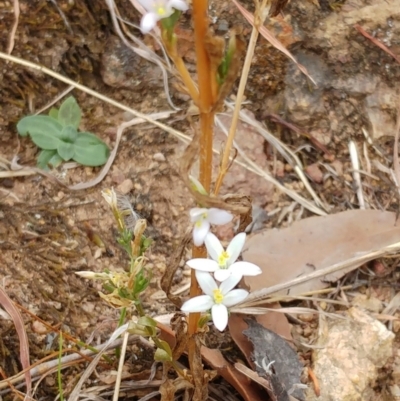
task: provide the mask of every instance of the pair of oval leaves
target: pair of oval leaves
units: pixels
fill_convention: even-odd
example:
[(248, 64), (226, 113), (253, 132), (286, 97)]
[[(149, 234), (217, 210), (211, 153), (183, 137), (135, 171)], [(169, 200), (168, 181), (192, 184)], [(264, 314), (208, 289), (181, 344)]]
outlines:
[(74, 97), (70, 96), (62, 104), (59, 110), (55, 108), (51, 109), (48, 116), (44, 115), (28, 116), (21, 119), (17, 125), (17, 130), (21, 136), (30, 136), (32, 140), (42, 151), (38, 158), (38, 166), (44, 168), (49, 164), (55, 167), (63, 161), (73, 160), (85, 166), (99, 166), (105, 164), (109, 156), (109, 149), (106, 144), (93, 134), (88, 132), (78, 132), (78, 128), (81, 120), (81, 110)]

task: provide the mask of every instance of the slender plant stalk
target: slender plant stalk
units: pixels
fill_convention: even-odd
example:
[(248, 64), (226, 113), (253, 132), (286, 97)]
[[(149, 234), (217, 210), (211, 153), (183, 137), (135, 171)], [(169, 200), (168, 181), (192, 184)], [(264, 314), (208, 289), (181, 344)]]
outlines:
[[(199, 93), (199, 98), (198, 105), (200, 113), (200, 147), (199, 170), (199, 180), (208, 193), (210, 192), (212, 173), (212, 148), (213, 136), (214, 114), (212, 111), (213, 99), (212, 82), (216, 81), (216, 77), (212, 76), (210, 62), (204, 43), (204, 39), (209, 28), (208, 13), (208, 0), (193, 0), (193, 16), (198, 79)], [(189, 336), (188, 353), (190, 366), (192, 369), (196, 350), (195, 334), (197, 329), (200, 313), (190, 313), (188, 321), (188, 330)], [(195, 272), (192, 268), (190, 295), (191, 298), (201, 294), (201, 290), (195, 276)], [(204, 247), (193, 247), (192, 256), (196, 258), (206, 257), (206, 251)]]
[(182, 80), (186, 87), (194, 103), (197, 105), (199, 100), (199, 92), (194, 83), (181, 57), (177, 54), (176, 43), (171, 45), (168, 41), (164, 39), (163, 41), (169, 57), (170, 57), (178, 71)]
[(262, 4), (257, 7), (255, 14), (254, 23), (246, 54), (246, 56), (242, 72), (236, 99), (235, 106), (232, 118), (232, 121), (225, 146), (214, 190), (214, 195), (218, 194), (224, 178), (228, 170), (230, 163), (229, 161), (237, 128), (241, 107), (243, 97), (254, 53), (255, 48), (259, 34), (259, 28), (263, 21), (262, 14), (266, 4), (266, 0), (264, 0)]

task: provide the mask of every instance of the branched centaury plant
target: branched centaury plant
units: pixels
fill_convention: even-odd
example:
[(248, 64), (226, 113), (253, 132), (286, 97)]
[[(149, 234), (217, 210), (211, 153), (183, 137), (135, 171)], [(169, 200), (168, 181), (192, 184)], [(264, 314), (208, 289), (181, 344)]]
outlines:
[(119, 234), (118, 241), (130, 258), (128, 269), (120, 271), (106, 271), (99, 273), (88, 271), (77, 272), (78, 275), (85, 278), (98, 280), (102, 282), (104, 292), (99, 293), (100, 297), (105, 300), (108, 304), (121, 310), (119, 327), (125, 323), (127, 308), (133, 308), (137, 314), (136, 322), (131, 320), (128, 331), (133, 334), (151, 337), (157, 348), (155, 355), (156, 360), (171, 363), (178, 373), (183, 374), (172, 358), (172, 351), (168, 343), (158, 338), (156, 327), (158, 322), (145, 314), (141, 297), (148, 286), (152, 276), (151, 270), (146, 267), (147, 259), (145, 255), (152, 241), (144, 235), (147, 224), (145, 219), (140, 219), (127, 198), (117, 194), (113, 189), (107, 189), (101, 193), (110, 207), (116, 222)]
[[(192, 259), (186, 263), (192, 268), (190, 294), (190, 299), (182, 305), (181, 310), (188, 314), (186, 340), (182, 342), (187, 349), (190, 371), (181, 372), (173, 359), (176, 349), (171, 350), (168, 344), (157, 337), (155, 321), (144, 314), (140, 296), (149, 283), (150, 274), (146, 266), (145, 252), (149, 244), (148, 239), (144, 237), (145, 221), (137, 219), (134, 229), (127, 227), (125, 212), (114, 190), (107, 190), (102, 194), (111, 207), (120, 233), (119, 241), (131, 259), (129, 271), (96, 273), (80, 272), (84, 277), (102, 279), (107, 294), (100, 294), (106, 301), (115, 306), (122, 308), (120, 324), (124, 323), (126, 307), (135, 306), (139, 320), (131, 327), (132, 332), (152, 337), (157, 347), (156, 359), (172, 364), (178, 373), (191, 382), (193, 389), (193, 401), (203, 401), (208, 398), (207, 385), (210, 376), (203, 372), (201, 357), (201, 337), (207, 332), (205, 323), (211, 318), (216, 328), (221, 331), (227, 327), (230, 308), (246, 299), (249, 294), (246, 290), (235, 288), (244, 275), (256, 275), (261, 273), (260, 268), (250, 263), (237, 261), (247, 236), (243, 232), (236, 235), (225, 250), (217, 237), (210, 232), (211, 225), (220, 225), (228, 223), (233, 219), (233, 215), (225, 210), (200, 204), (190, 211), (190, 218), (194, 225)], [(191, 178), (193, 189), (209, 199), (211, 194), (214, 117), (235, 82), (240, 66), (240, 61), (244, 45), (243, 41), (233, 33), (226, 48), (224, 39), (216, 36), (209, 27), (208, 0), (192, 0), (192, 10), (197, 73), (197, 84), (195, 84), (178, 50), (178, 39), (175, 33), (175, 28), (182, 12), (186, 11), (189, 7), (185, 0), (137, 0), (146, 11), (141, 22), (141, 31), (145, 34), (158, 26), (163, 44), (199, 112), (199, 147), (198, 155), (199, 163), (199, 180)], [(132, 216), (132, 209), (127, 212)]]

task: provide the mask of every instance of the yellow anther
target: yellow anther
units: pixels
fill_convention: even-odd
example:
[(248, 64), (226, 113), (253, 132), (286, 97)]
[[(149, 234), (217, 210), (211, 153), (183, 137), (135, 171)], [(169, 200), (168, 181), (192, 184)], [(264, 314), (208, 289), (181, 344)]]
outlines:
[(163, 6), (159, 6), (157, 9), (157, 13), (159, 16), (163, 16), (166, 12), (165, 8)]
[(219, 255), (218, 260), (219, 267), (223, 269), (226, 268), (227, 268), (227, 262), (229, 258), (229, 254), (225, 251), (224, 251)]
[(221, 291), (220, 289), (217, 289), (213, 290), (215, 304), (221, 304), (224, 298), (224, 296)]

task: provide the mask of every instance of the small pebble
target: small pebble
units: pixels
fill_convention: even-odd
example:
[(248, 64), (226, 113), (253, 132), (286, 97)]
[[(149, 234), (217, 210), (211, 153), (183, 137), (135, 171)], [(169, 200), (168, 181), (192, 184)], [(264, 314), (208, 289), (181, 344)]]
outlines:
[(32, 331), (35, 333), (40, 334), (44, 334), (48, 332), (48, 328), (42, 323), (38, 321), (34, 321), (32, 324)]
[(321, 183), (323, 180), (323, 173), (319, 167), (318, 164), (315, 163), (310, 165), (305, 168), (305, 171), (313, 181), (317, 183)]
[(118, 185), (117, 190), (123, 195), (125, 195), (131, 192), (131, 191), (134, 187), (133, 181), (130, 179), (125, 179), (122, 183)]
[(161, 153), (155, 153), (153, 156), (153, 160), (160, 162), (165, 162), (165, 156)]

